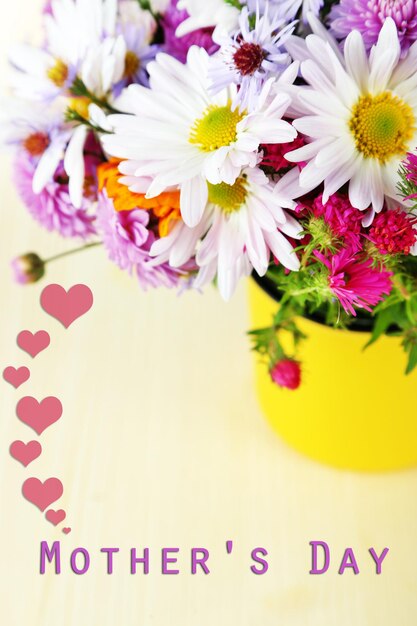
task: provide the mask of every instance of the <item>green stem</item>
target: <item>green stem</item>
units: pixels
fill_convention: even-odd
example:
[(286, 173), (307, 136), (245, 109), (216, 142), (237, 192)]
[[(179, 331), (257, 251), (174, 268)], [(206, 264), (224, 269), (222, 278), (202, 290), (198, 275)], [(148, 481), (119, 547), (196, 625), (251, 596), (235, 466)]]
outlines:
[(56, 260), (63, 258), (94, 247), (101, 246), (103, 242), (95, 242), (93, 243), (87, 244), (78, 248), (72, 249), (68, 251), (61, 253), (49, 258), (49, 259), (44, 260), (45, 265)]

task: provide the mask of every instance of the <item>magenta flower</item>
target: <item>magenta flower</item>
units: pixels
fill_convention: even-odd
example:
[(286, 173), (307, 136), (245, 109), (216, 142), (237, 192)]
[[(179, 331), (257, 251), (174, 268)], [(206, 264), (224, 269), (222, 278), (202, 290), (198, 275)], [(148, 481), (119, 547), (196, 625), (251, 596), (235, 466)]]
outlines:
[(186, 63), (187, 53), (192, 44), (206, 49), (209, 54), (212, 54), (218, 50), (218, 46), (214, 43), (212, 38), (213, 28), (209, 27), (196, 30), (188, 34), (178, 38), (175, 33), (178, 26), (187, 19), (188, 15), (187, 11), (177, 9), (177, 0), (171, 0), (171, 3), (166, 12), (162, 20), (162, 25), (165, 38), (165, 42), (162, 48), (165, 52), (173, 56), (183, 63)]
[(363, 216), (360, 211), (351, 206), (348, 196), (343, 194), (337, 193), (330, 196), (325, 206), (322, 201), (323, 197), (321, 193), (312, 203), (311, 209), (315, 217), (322, 217), (329, 226), (331, 231), (335, 237), (340, 238), (352, 248), (356, 250), (360, 248), (360, 238)]
[(275, 384), (281, 387), (293, 390), (297, 389), (301, 383), (301, 370), (300, 363), (292, 359), (284, 358), (277, 362), (270, 371), (271, 378)]
[(396, 24), (403, 57), (406, 54), (410, 46), (417, 38), (417, 4), (415, 0), (341, 0), (340, 4), (334, 5), (330, 13), (330, 29), (338, 39), (345, 39), (352, 30), (358, 30), (361, 34), (368, 50), (376, 43), (383, 24), (387, 17), (391, 17)]
[(416, 224), (417, 218), (401, 209), (398, 208), (385, 211), (377, 215), (374, 220), (368, 236), (369, 240), (372, 241), (381, 254), (409, 254), (416, 242), (417, 236)]
[(383, 300), (383, 295), (389, 295), (392, 289), (391, 272), (374, 268), (370, 259), (362, 261), (357, 258), (352, 250), (343, 249), (329, 259), (316, 250), (315, 255), (329, 270), (328, 283), (330, 289), (340, 302), (346, 313), (356, 316), (355, 308), (364, 309), (371, 312), (373, 307)]
[(151, 229), (150, 220), (150, 212), (142, 209), (136, 209), (128, 211), (116, 211), (113, 204), (112, 200), (108, 198), (107, 194), (104, 190), (99, 196), (97, 211), (97, 224), (103, 239), (103, 243), (108, 253), (109, 258), (122, 269), (136, 275), (142, 288), (164, 286), (170, 288), (178, 286), (181, 282), (185, 283), (193, 267), (187, 265), (180, 268), (173, 268), (167, 263), (156, 264), (154, 258), (150, 256), (150, 249), (156, 238)]
[(33, 192), (33, 180), (36, 169), (36, 161), (25, 151), (19, 151), (16, 157), (14, 165), (14, 180), (19, 194), (33, 218), (49, 231), (57, 231), (64, 237), (79, 237), (86, 239), (95, 233), (94, 217), (89, 214), (93, 202), (84, 196), (82, 205), (81, 209), (75, 209), (70, 200), (68, 186), (68, 181), (62, 168), (58, 169), (54, 179), (47, 183), (39, 195)]

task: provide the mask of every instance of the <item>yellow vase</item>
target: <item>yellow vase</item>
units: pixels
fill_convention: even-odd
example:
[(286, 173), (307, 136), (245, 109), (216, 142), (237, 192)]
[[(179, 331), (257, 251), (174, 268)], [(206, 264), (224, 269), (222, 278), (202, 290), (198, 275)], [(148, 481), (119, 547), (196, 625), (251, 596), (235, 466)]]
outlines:
[[(314, 459), (339, 468), (373, 471), (390, 470), (417, 466), (417, 370), (405, 377), (406, 356), (400, 345), (399, 339), (384, 337), (363, 352), (363, 348), (369, 338), (368, 333), (338, 330), (301, 318), (298, 325), (308, 337), (300, 347), (300, 359), (302, 363), (302, 385), (295, 391), (279, 388), (272, 382), (266, 367), (256, 353), (256, 385), (261, 406), (272, 427), (283, 439), (300, 452)], [(249, 290), (252, 329), (269, 326), (278, 304), (251, 279)]]

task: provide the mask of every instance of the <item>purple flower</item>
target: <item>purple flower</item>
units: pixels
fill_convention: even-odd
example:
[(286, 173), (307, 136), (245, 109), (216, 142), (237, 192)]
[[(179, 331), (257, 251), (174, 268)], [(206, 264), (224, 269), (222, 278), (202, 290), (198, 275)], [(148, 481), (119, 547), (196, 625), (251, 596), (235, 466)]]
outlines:
[(39, 280), (44, 276), (45, 270), (45, 262), (35, 253), (28, 253), (15, 258), (11, 263), (11, 265), (16, 282), (23, 285), (37, 282)]
[(355, 29), (361, 33), (368, 51), (376, 43), (381, 29), (387, 17), (391, 17), (396, 24), (403, 57), (406, 54), (410, 46), (417, 38), (417, 4), (415, 0), (341, 0), (340, 4), (333, 6), (330, 15), (330, 30), (340, 39), (345, 39), (350, 32)]
[(25, 151), (18, 151), (14, 165), (14, 180), (19, 194), (32, 216), (36, 220), (49, 231), (57, 231), (64, 237), (80, 237), (85, 239), (95, 234), (94, 219), (88, 212), (92, 204), (87, 198), (83, 198), (83, 206), (79, 209), (75, 209), (71, 203), (69, 195), (67, 180), (62, 168), (58, 169), (53, 180), (47, 183), (43, 190), (37, 195), (33, 190), (33, 180), (36, 169), (36, 161)]
[(171, 3), (166, 12), (162, 20), (162, 25), (165, 36), (165, 42), (162, 49), (167, 53), (173, 56), (183, 63), (186, 63), (187, 53), (192, 44), (206, 49), (209, 54), (212, 54), (218, 50), (218, 46), (213, 42), (212, 35), (214, 29), (211, 27), (201, 28), (181, 37), (177, 37), (175, 33), (177, 28), (188, 16), (187, 11), (177, 9), (177, 0), (171, 0)]
[(170, 288), (178, 286), (180, 282), (185, 282), (190, 272), (191, 267), (173, 268), (167, 263), (156, 264), (154, 258), (150, 256), (150, 249), (156, 238), (150, 227), (150, 213), (142, 209), (136, 209), (128, 211), (116, 211), (112, 201), (104, 190), (99, 196), (97, 211), (97, 225), (110, 259), (122, 269), (136, 274), (142, 288), (164, 286)]

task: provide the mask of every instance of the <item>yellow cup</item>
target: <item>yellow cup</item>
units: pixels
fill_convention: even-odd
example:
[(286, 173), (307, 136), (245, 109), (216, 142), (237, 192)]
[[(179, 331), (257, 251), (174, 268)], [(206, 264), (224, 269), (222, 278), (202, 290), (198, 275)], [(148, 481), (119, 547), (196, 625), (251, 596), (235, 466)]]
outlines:
[[(383, 337), (363, 352), (363, 348), (370, 336), (366, 333), (334, 329), (306, 319), (299, 319), (299, 326), (308, 337), (300, 347), (300, 359), (302, 363), (302, 385), (295, 391), (279, 388), (272, 382), (266, 366), (256, 353), (256, 387), (261, 406), (271, 426), (283, 439), (300, 452), (318, 461), (340, 468), (371, 471), (391, 470), (417, 466), (417, 370), (405, 377), (406, 356), (397, 338)], [(252, 329), (269, 326), (278, 304), (251, 279), (249, 293)]]

